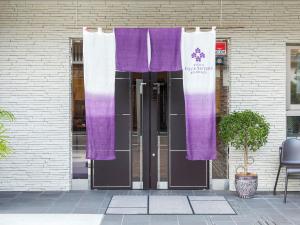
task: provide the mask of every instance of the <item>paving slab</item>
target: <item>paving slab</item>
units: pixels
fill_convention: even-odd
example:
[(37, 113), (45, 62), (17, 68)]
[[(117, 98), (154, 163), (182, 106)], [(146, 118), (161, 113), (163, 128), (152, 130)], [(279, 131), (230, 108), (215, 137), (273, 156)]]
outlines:
[(201, 215), (179, 215), (178, 218), (179, 224), (182, 225), (207, 225), (207, 224), (209, 220), (209, 218), (205, 216)]
[(149, 215), (145, 216), (137, 215), (127, 215), (125, 216), (124, 216), (123, 220), (122, 225), (150, 225), (150, 217)]
[(215, 201), (225, 201), (226, 199), (222, 196), (193, 196), (189, 195), (188, 197), (190, 201), (204, 201), (208, 200)]
[(177, 225), (179, 224), (178, 217), (179, 216), (173, 215), (151, 215), (150, 220), (150, 224), (153, 225)]
[(124, 217), (123, 215), (105, 215), (102, 220), (101, 225), (121, 225)]
[(125, 215), (131, 215), (129, 214), (135, 215), (139, 214), (146, 215), (147, 213), (147, 208), (145, 207), (146, 208), (138, 207), (140, 208), (130, 207), (132, 208), (128, 207), (119, 208), (117, 207), (109, 207), (106, 212), (106, 214), (115, 214), (120, 215), (118, 214)]

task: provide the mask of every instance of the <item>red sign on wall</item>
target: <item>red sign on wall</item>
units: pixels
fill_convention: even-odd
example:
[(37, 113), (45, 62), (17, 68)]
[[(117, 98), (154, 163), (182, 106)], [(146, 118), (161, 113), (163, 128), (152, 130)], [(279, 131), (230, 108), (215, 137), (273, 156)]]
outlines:
[(225, 41), (217, 41), (216, 44), (216, 55), (219, 56), (223, 56), (227, 55), (227, 41), (223, 40)]

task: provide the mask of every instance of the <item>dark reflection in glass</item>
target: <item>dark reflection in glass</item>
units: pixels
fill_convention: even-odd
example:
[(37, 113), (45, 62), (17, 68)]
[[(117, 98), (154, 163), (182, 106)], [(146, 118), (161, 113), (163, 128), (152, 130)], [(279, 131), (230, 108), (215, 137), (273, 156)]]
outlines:
[(287, 137), (299, 137), (300, 135), (300, 116), (288, 116), (287, 119)]
[(80, 58), (80, 54), (82, 55), (82, 47), (81, 42), (75, 42), (72, 49), (77, 51), (73, 51), (72, 56), (73, 60), (72, 69), (72, 172), (73, 170), (72, 177), (74, 179), (88, 179), (88, 164), (86, 158), (86, 135), (85, 112), (85, 107), (84, 84), (84, 79), (83, 66), (82, 62), (77, 61), (83, 57)]

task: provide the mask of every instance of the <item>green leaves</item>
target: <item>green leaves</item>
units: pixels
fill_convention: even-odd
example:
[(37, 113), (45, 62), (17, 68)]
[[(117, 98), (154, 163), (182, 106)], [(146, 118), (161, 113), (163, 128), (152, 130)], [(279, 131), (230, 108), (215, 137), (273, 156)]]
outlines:
[(13, 121), (15, 118), (13, 114), (0, 108), (0, 120), (6, 120), (4, 119), (11, 121)]
[(7, 138), (8, 138), (5, 134), (6, 130), (3, 123), (1, 121), (2, 120), (14, 121), (15, 118), (13, 114), (9, 112), (2, 109), (0, 109), (0, 154), (0, 158), (6, 157), (7, 155), (11, 153), (12, 149), (7, 145), (9, 144)]
[(232, 146), (237, 149), (241, 150), (245, 150), (245, 147), (252, 151), (256, 151), (266, 143), (268, 138), (269, 130), (269, 124), (266, 120), (264, 116), (256, 112), (249, 110), (238, 112), (234, 112), (230, 114), (223, 117), (219, 125), (219, 134), (224, 143)]

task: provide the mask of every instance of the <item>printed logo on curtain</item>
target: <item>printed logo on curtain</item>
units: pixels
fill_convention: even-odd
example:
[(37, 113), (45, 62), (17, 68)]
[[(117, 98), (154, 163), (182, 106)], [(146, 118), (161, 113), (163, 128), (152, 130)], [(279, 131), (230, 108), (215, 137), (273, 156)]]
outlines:
[(208, 32), (197, 32), (189, 33), (182, 31), (181, 46), (181, 54), (183, 74), (183, 83), (185, 99), (186, 128), (187, 160), (212, 160), (216, 159), (216, 122), (215, 99), (215, 49), (216, 37), (215, 30)]

